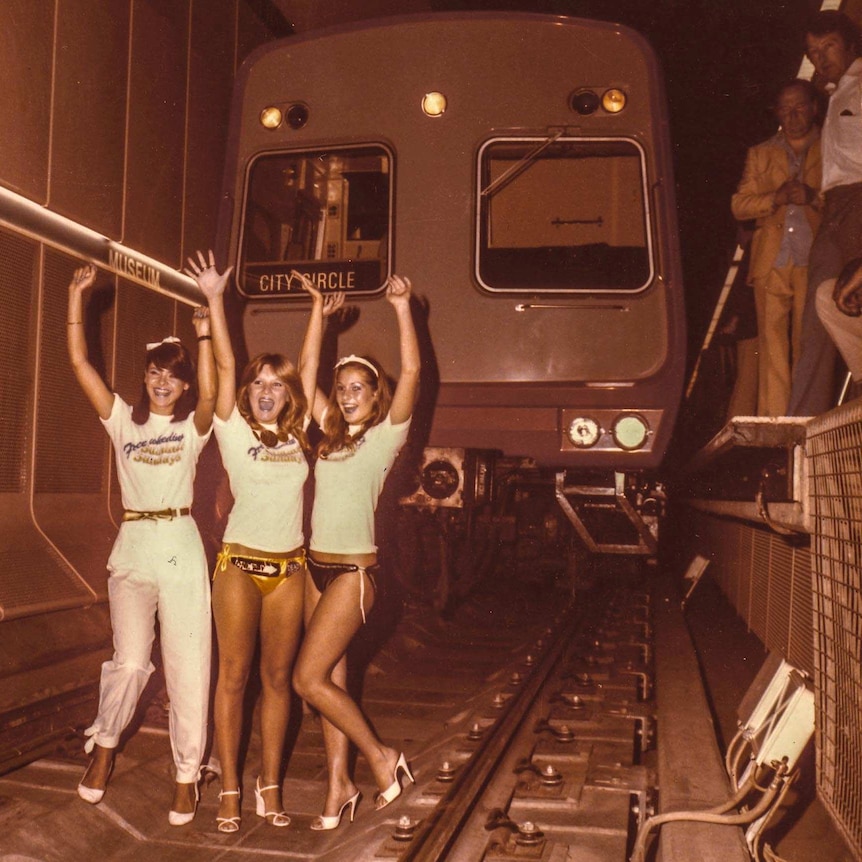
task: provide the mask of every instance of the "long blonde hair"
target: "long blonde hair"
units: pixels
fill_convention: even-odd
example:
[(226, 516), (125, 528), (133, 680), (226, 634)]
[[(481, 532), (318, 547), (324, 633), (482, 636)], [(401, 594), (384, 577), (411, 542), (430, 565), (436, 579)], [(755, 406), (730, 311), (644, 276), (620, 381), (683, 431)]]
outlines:
[(270, 366), (275, 374), (287, 388), (288, 396), (284, 407), (277, 418), (277, 429), (276, 436), (283, 443), (292, 435), (297, 439), (305, 452), (309, 449), (309, 442), (304, 428), (308, 407), (301, 381), (294, 365), (284, 355), (276, 353), (260, 353), (246, 365), (241, 378), (236, 400), (238, 411), (253, 430), (259, 435), (266, 431), (254, 417), (248, 392), (250, 385), (259, 375), (265, 366)]

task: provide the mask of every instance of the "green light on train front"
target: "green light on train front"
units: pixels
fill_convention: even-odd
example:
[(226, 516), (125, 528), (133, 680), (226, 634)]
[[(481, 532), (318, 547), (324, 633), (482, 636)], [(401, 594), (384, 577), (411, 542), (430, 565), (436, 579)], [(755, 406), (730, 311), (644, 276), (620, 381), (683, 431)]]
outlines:
[(279, 127), (283, 120), (283, 114), (280, 108), (273, 106), (268, 106), (261, 111), (259, 120), (263, 126), (268, 129), (275, 129)]
[(425, 114), (430, 117), (437, 117), (442, 116), (447, 107), (447, 98), (441, 93), (436, 91), (427, 93), (423, 96), (421, 104), (422, 109)]
[(639, 449), (645, 444), (649, 435), (649, 427), (647, 422), (640, 414), (623, 414), (615, 419), (612, 429), (612, 434), (614, 441), (619, 448), (628, 451)]

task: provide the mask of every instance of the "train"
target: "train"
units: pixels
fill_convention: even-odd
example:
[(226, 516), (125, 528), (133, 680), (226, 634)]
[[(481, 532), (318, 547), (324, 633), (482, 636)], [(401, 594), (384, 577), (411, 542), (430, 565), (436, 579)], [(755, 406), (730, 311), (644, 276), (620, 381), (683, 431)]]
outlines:
[[(671, 440), (683, 384), (684, 314), (667, 109), (658, 61), (645, 38), (622, 25), (532, 13), (443, 12), (396, 16), (287, 36), (267, 30), (243, 2), (216, 0), (188, 22), (179, 7), (128, 3), (128, 18), (111, 17), (111, 36), (63, 11), (59, 28), (39, 27), (26, 37), (59, 64), (32, 66), (30, 50), (10, 58), (13, 104), (40, 104), (53, 85), (65, 87), (48, 114), (24, 112), (18, 134), (4, 139), (0, 191), (3, 313), (0, 355), (14, 373), (1, 390), (0, 553), (6, 574), (0, 584), (0, 773), (52, 751), (92, 719), (101, 663), (112, 651), (105, 566), (122, 511), (108, 440), (70, 372), (65, 352), (66, 285), (82, 259), (100, 269), (85, 321), (90, 354), (109, 384), (127, 400), (135, 398), (143, 371), (140, 345), (170, 333), (193, 339), (188, 311), (201, 297), (181, 268), (187, 255), (213, 240), (220, 264), (236, 264), (230, 311), (238, 349), (297, 351), (309, 305), (289, 276), (297, 268), (326, 290), (345, 290), (352, 311), (327, 331), (326, 351), (371, 354), (397, 375), (393, 320), (381, 293), (392, 271), (411, 277), (423, 356), (422, 392), (408, 446), (381, 502), (381, 556), (405, 587), (443, 612), (503, 561), (514, 577), (570, 576), (587, 556), (654, 559), (664, 501), (661, 463)], [(204, 454), (194, 512), (210, 550), (216, 548), (224, 505), (217, 457)], [(89, 57), (91, 78), (64, 64), (70, 55)], [(230, 65), (249, 44), (261, 44), (235, 72)], [(78, 128), (92, 131), (82, 147)]]
[(681, 394), (685, 359), (684, 307), (667, 107), (658, 60), (644, 37), (622, 25), (542, 14), (457, 12), (391, 17), (330, 28), (266, 44), (248, 58), (236, 80), (219, 217), (217, 248), (221, 259), (235, 263), (235, 290), (244, 301), (243, 332), (250, 353), (300, 341), (308, 303), (291, 271), (305, 272), (323, 292), (344, 290), (355, 314), (337, 333), (338, 351), (372, 355), (397, 374), (397, 343), (382, 294), (391, 272), (408, 275), (421, 298), (414, 310), (423, 340), (423, 398), (413, 422), (417, 453), (399, 503), (432, 517), (474, 554), (483, 543), (477, 524), (513, 517), (510, 502), (540, 484), (550, 489), (553, 507), (580, 547), (593, 554), (655, 555), (665, 493), (659, 469), (670, 442)]

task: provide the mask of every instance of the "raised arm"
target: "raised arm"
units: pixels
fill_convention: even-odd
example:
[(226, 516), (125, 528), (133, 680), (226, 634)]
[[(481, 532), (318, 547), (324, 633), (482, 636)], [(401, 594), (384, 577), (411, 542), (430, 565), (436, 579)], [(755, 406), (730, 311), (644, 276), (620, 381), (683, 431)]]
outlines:
[(229, 267), (224, 273), (219, 274), (215, 268), (213, 251), (209, 250), (208, 261), (201, 252), (197, 251), (198, 261), (188, 257), (189, 265), (184, 271), (194, 279), (207, 300), (209, 308), (209, 329), (212, 339), (212, 347), (218, 379), (215, 413), (222, 420), (228, 419), (234, 407), (236, 398), (236, 379), (235, 358), (231, 343), (224, 306), (224, 292), (233, 267)]
[(396, 425), (404, 422), (411, 417), (418, 393), (421, 366), (418, 342), (410, 304), (412, 287), (409, 279), (394, 274), (390, 277), (387, 289), (387, 299), (393, 306), (398, 320), (401, 368), (390, 410), (391, 422)]
[(318, 388), (317, 381), (323, 332), (323, 319), (332, 314), (342, 307), (344, 300), (344, 293), (328, 294), (325, 298), (309, 279), (294, 270), (290, 276), (300, 278), (303, 288), (312, 296), (312, 306), (299, 358), (298, 369), (304, 391), (312, 417), (320, 424), (327, 401), (326, 395)]
[(69, 285), (67, 324), (67, 346), (73, 372), (83, 391), (102, 419), (109, 419), (114, 401), (114, 395), (106, 385), (97, 371), (89, 361), (84, 329), (83, 310), (83, 292), (95, 282), (96, 269), (92, 264), (77, 268)]
[(193, 324), (196, 332), (198, 345), (197, 356), (197, 368), (198, 400), (195, 408), (194, 419), (198, 434), (203, 435), (210, 429), (216, 403), (217, 383), (217, 377), (210, 332), (209, 309), (199, 305), (193, 312)]

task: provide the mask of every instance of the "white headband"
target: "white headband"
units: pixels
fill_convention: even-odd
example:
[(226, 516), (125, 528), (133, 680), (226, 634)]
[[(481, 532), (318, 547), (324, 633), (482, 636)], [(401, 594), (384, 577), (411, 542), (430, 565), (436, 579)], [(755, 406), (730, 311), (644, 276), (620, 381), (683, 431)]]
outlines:
[(377, 368), (368, 360), (359, 356), (351, 354), (338, 360), (334, 367), (335, 371), (336, 370), (349, 363), (356, 363), (364, 365), (374, 373), (375, 378), (379, 378), (379, 373)]
[(172, 343), (181, 344), (181, 339), (175, 336), (168, 336), (158, 342), (152, 342), (146, 344), (146, 351), (148, 352), (157, 348), (164, 344)]

